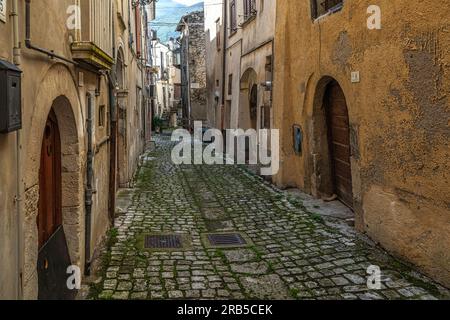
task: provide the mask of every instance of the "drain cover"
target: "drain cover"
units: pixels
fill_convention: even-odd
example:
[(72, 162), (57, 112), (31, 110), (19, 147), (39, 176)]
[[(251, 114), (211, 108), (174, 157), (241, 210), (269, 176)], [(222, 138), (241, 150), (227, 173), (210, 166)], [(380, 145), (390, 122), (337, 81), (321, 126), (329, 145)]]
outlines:
[(146, 236), (145, 239), (145, 248), (148, 249), (175, 249), (182, 248), (182, 240), (180, 235), (153, 235), (151, 236)]
[(228, 234), (210, 234), (207, 236), (210, 243), (214, 246), (233, 246), (238, 245), (238, 246), (247, 244), (247, 241), (239, 234), (235, 233), (232, 233)]

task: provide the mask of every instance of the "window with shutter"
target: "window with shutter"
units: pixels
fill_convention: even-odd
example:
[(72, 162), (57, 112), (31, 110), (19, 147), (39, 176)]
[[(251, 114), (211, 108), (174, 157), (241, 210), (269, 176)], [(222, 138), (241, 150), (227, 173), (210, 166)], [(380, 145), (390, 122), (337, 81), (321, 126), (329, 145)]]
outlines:
[(247, 20), (255, 16), (256, 14), (256, 0), (244, 0), (244, 19)]
[(231, 0), (230, 3), (230, 23), (231, 33), (233, 33), (237, 31), (237, 15), (236, 6), (236, 2), (235, 0)]
[(342, 8), (343, 4), (343, 0), (312, 0), (311, 4), (312, 8), (312, 14), (314, 19), (319, 17), (328, 13), (337, 11)]

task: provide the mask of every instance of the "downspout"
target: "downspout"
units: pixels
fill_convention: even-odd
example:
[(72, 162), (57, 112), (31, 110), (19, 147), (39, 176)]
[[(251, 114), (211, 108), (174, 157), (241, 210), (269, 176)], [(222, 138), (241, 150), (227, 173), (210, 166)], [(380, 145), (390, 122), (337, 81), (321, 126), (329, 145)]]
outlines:
[[(19, 129), (16, 133), (16, 194), (15, 198), (17, 226), (16, 227), (16, 269), (17, 273), (16, 278), (16, 299), (22, 299), (22, 259), (23, 245), (22, 236), (23, 232), (22, 223), (22, 196), (23, 194), (21, 184), (21, 179), (22, 175), (21, 168), (21, 148), (20, 144), (21, 138), (21, 133)], [(13, 63), (16, 65), (20, 65), (21, 61), (20, 56), (21, 56), (18, 12), (18, 0), (13, 0), (10, 15), (12, 20), (13, 30)]]
[(227, 39), (228, 13), (227, 8), (227, 4), (226, 6), (227, 1), (224, 1), (223, 6), (223, 28), (224, 28), (223, 32), (224, 36), (223, 45), (222, 77), (222, 90), (221, 123), (221, 128), (223, 132), (225, 129), (224, 117), (225, 113), (225, 106), (226, 84), (226, 61)]
[(112, 36), (113, 40), (112, 44), (113, 48), (113, 57), (116, 62), (111, 71), (107, 73), (107, 76), (109, 84), (109, 90), (110, 116), (110, 151), (109, 158), (110, 156), (109, 191), (109, 221), (112, 228), (114, 226), (115, 214), (116, 181), (116, 170), (117, 162), (116, 158), (117, 154), (116, 150), (117, 132), (117, 117), (116, 98), (115, 94), (116, 80), (115, 70), (117, 62), (116, 47), (115, 43), (116, 39), (115, 26), (115, 21), (113, 18), (112, 26)]
[(55, 54), (53, 50), (49, 50), (38, 47), (32, 44), (31, 37), (31, 0), (25, 0), (25, 4), (26, 12), (25, 10), (26, 31), (25, 44), (28, 49), (36, 51), (42, 53), (46, 55), (52, 59), (58, 59), (63, 61), (74, 65), (78, 65), (78, 63), (59, 55)]
[(186, 35), (186, 64), (187, 86), (187, 110), (187, 119), (188, 129), (191, 133), (193, 128), (192, 125), (192, 119), (191, 92), (191, 83), (189, 55), (190, 55), (190, 31), (188, 21), (187, 23), (185, 19), (183, 19), (183, 21), (186, 27), (187, 32)]
[(117, 160), (116, 162), (117, 134), (117, 113), (115, 93), (115, 80), (114, 82), (115, 76), (108, 72), (109, 88), (110, 114), (110, 127), (111, 131), (110, 136), (110, 163), (109, 196), (109, 218), (111, 226), (114, 226), (115, 212), (116, 181), (116, 168)]
[(87, 169), (85, 197), (85, 208), (86, 212), (85, 219), (85, 275), (88, 276), (90, 275), (91, 257), (90, 258), (91, 246), (91, 219), (92, 215), (93, 195), (93, 159), (94, 155), (93, 144), (93, 121), (92, 117), (93, 111), (93, 96), (90, 94), (88, 94), (88, 98), (87, 123), (87, 136), (88, 140), (87, 149)]
[(13, 62), (16, 66), (21, 64), (20, 55), (21, 57), (20, 40), (19, 29), (18, 8), (18, 0), (13, 0), (12, 3), (12, 7), (10, 17), (11, 15), (13, 30), (13, 40), (14, 44), (13, 49)]

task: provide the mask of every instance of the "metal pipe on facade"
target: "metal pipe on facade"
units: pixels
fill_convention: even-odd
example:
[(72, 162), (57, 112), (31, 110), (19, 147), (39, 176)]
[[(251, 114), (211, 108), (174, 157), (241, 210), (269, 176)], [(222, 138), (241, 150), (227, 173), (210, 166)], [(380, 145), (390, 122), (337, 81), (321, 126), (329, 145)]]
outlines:
[[(23, 245), (22, 236), (23, 232), (22, 219), (22, 194), (21, 179), (22, 175), (21, 166), (21, 148), (20, 146), (21, 138), (20, 129), (16, 133), (16, 194), (15, 198), (16, 212), (16, 265), (16, 269), (17, 273), (16, 278), (16, 299), (22, 299), (22, 261)], [(21, 64), (21, 55), (20, 40), (19, 27), (18, 4), (18, 0), (13, 0), (12, 3), (10, 16), (12, 20), (13, 34), (13, 62), (16, 66)]]
[(224, 119), (225, 111), (225, 106), (226, 84), (226, 76), (227, 46), (227, 36), (228, 14), (226, 2), (226, 1), (224, 1), (223, 6), (223, 20), (222, 25), (223, 23), (223, 50), (222, 55), (223, 53), (222, 60), (223, 58), (222, 65), (222, 91), (221, 124), (221, 130), (225, 130), (225, 124)]
[(113, 72), (108, 73), (109, 91), (110, 113), (110, 168), (109, 191), (109, 218), (111, 226), (114, 226), (115, 212), (116, 181), (117, 151), (117, 112), (115, 92), (115, 76)]
[(115, 93), (116, 87), (116, 76), (115, 72), (117, 63), (116, 44), (115, 21), (113, 18), (112, 36), (113, 40), (112, 46), (113, 57), (116, 64), (112, 67), (111, 71), (107, 73), (108, 85), (109, 83), (108, 89), (110, 108), (110, 137), (109, 142), (110, 146), (109, 159), (110, 164), (109, 181), (109, 198), (108, 202), (109, 208), (109, 221), (112, 228), (114, 226), (115, 214), (116, 183), (117, 177), (116, 178), (117, 154), (117, 116), (116, 97)]
[(22, 261), (23, 245), (22, 236), (23, 232), (22, 221), (22, 194), (21, 179), (22, 175), (21, 166), (21, 151), (20, 142), (21, 138), (20, 131), (19, 129), (16, 133), (16, 172), (17, 176), (16, 185), (16, 198), (15, 196), (16, 213), (17, 217), (16, 218), (17, 227), (16, 232), (17, 232), (16, 247), (16, 268), (17, 272), (16, 281), (16, 297), (18, 300), (22, 298)]
[(93, 178), (94, 174), (93, 163), (94, 154), (93, 143), (93, 100), (94, 98), (92, 94), (88, 94), (88, 101), (87, 120), (86, 118), (87, 126), (87, 169), (85, 197), (85, 211), (86, 209), (85, 218), (85, 275), (90, 275), (91, 257), (90, 258), (91, 246), (91, 221), (92, 217), (93, 195)]
[(13, 32), (13, 63), (16, 65), (20, 65), (21, 63), (20, 57), (21, 55), (20, 41), (19, 28), (18, 6), (18, 0), (13, 0), (12, 3), (11, 13), (10, 15), (12, 20)]
[(44, 54), (53, 59), (55, 58), (74, 65), (78, 65), (78, 63), (59, 55), (55, 54), (53, 50), (49, 50), (38, 47), (32, 44), (31, 37), (31, 0), (25, 0), (25, 4), (26, 12), (25, 10), (26, 31), (25, 44), (28, 49), (36, 51)]

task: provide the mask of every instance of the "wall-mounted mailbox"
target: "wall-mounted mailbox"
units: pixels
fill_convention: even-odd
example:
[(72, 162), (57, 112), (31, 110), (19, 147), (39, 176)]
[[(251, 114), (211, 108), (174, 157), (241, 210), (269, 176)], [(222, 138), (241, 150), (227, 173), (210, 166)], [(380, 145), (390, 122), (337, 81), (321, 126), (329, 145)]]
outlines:
[(6, 133), (18, 130), (22, 128), (21, 96), (21, 75), (22, 71), (15, 65), (3, 60), (0, 60), (0, 133)]

